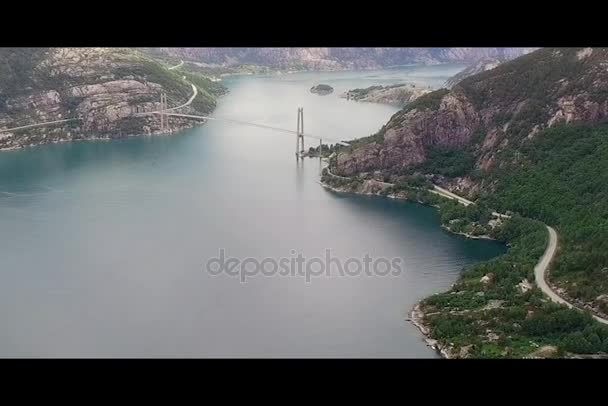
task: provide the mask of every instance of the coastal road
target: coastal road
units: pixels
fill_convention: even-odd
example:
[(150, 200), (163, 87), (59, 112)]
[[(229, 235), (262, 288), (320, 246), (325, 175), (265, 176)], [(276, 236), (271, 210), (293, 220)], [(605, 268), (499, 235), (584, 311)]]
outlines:
[[(462, 204), (466, 206), (471, 205), (475, 203), (436, 185), (433, 185), (434, 189), (429, 191), (431, 192), (440, 195), (449, 199), (456, 200)], [(511, 216), (504, 214), (496, 212), (492, 212), (493, 216), (506, 219), (511, 218)]]
[[(549, 241), (545, 251), (534, 269), (535, 281), (540, 290), (554, 302), (565, 305), (570, 308), (576, 308), (585, 311), (577, 306), (569, 302), (563, 298), (546, 283), (546, 276), (551, 263), (556, 255), (558, 243), (558, 235), (555, 229), (545, 224), (549, 234)], [(434, 190), (430, 191), (450, 199), (456, 200), (466, 206), (470, 205), (475, 203), (438, 186), (434, 185)], [(608, 320), (592, 314), (593, 318), (602, 323), (608, 325)], [(493, 212), (493, 216), (504, 218), (511, 218), (509, 215)]]
[[(543, 255), (537, 264), (534, 269), (535, 280), (537, 285), (545, 295), (546, 294), (553, 302), (565, 305), (570, 308), (577, 308), (580, 310), (584, 310), (579, 308), (575, 305), (565, 300), (546, 283), (546, 276), (547, 272), (557, 250), (558, 242), (558, 236), (556, 231), (552, 227), (545, 225), (549, 233), (549, 242)], [(593, 318), (599, 322), (608, 325), (608, 319), (605, 319), (592, 314)]]
[[(192, 89), (192, 94), (190, 98), (185, 103), (178, 106), (166, 109), (164, 112), (168, 112), (180, 109), (187, 106), (191, 104), (198, 94), (198, 89), (194, 84), (187, 82), (191, 85)], [(164, 111), (158, 110), (154, 111), (138, 113), (134, 115), (139, 116), (153, 114), (159, 114)]]
[(436, 185), (432, 185), (434, 186), (434, 190), (430, 190), (431, 192), (442, 196), (452, 200), (456, 200), (460, 203), (466, 206), (468, 206), (473, 204), (475, 203), (471, 201), (461, 197), (447, 190)]
[(0, 129), (0, 133), (6, 132), (10, 132), (23, 129), (39, 127), (44, 126), (61, 123), (80, 120), (79, 118), (71, 118), (73, 119), (69, 119), (57, 120), (51, 121), (28, 125), (17, 127), (10, 128), (6, 129)]
[[(546, 283), (546, 276), (550, 266), (556, 254), (558, 245), (558, 235), (555, 229), (545, 224), (549, 234), (549, 242), (543, 255), (539, 260), (534, 269), (535, 281), (540, 290), (554, 302), (565, 305), (570, 308), (575, 308), (582, 311), (586, 311), (563, 298)], [(455, 201), (467, 206), (471, 205), (475, 203), (436, 185), (433, 185), (433, 190), (429, 191)], [(602, 318), (592, 314), (592, 317), (600, 323), (608, 325), (608, 319)], [(512, 216), (496, 212), (491, 213), (496, 217), (505, 218), (509, 218)]]
[(198, 89), (197, 88), (194, 84), (190, 83), (193, 93), (189, 100), (183, 104), (176, 107), (171, 108), (164, 111), (171, 111), (179, 109), (187, 106), (191, 104), (193, 100), (197, 97), (198, 93)]
[(549, 233), (549, 241), (545, 251), (534, 269), (535, 280), (538, 287), (553, 301), (560, 304), (564, 304), (570, 308), (575, 307), (569, 303), (552, 290), (550, 286), (546, 282), (545, 276), (550, 265), (556, 253), (558, 240), (557, 233), (552, 227), (546, 226)]

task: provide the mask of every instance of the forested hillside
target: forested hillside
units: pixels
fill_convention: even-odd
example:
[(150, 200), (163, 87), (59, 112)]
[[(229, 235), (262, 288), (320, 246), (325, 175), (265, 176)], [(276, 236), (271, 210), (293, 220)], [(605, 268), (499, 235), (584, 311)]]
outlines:
[[(486, 232), (510, 245), (507, 256), (468, 269), (453, 290), (424, 300), (422, 304), (431, 335), (454, 353), (466, 356), (525, 356), (535, 354), (534, 346), (547, 346), (551, 355), (608, 352), (607, 328), (593, 321), (590, 312), (608, 319), (608, 123), (608, 48), (559, 48), (539, 50), (463, 80), (450, 90), (442, 89), (419, 98), (400, 111), (375, 135), (353, 142), (351, 147), (337, 147), (329, 165), (334, 174), (352, 177), (351, 185), (364, 185), (370, 178), (398, 184), (416, 200), (440, 205), (443, 223), (453, 231), (475, 235)], [(553, 226), (559, 235), (559, 248), (547, 280), (563, 296), (589, 312), (566, 309), (550, 303), (534, 285), (533, 268), (545, 249), (547, 232), (541, 222)], [(474, 200), (488, 210), (483, 217), (415, 190), (409, 180), (417, 177), (426, 179)], [(514, 213), (515, 218), (496, 228), (486, 226), (491, 210)]]

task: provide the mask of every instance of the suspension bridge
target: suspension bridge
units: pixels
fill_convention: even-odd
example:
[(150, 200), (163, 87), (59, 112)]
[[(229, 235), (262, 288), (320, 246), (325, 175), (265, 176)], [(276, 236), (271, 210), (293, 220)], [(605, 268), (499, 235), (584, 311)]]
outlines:
[[(206, 120), (219, 121), (276, 131), (296, 136), (296, 155), (297, 159), (305, 157), (307, 153), (304, 146), (304, 138), (314, 139), (319, 141), (319, 151), (321, 151), (323, 139), (344, 146), (349, 146), (349, 144), (340, 140), (332, 140), (327, 137), (323, 137), (304, 132), (304, 121), (303, 108), (299, 107), (297, 111), (297, 123), (296, 130), (292, 130), (268, 125), (228, 118), (178, 113), (177, 111), (190, 105), (198, 95), (198, 89), (194, 84), (190, 83), (192, 90), (192, 95), (187, 101), (174, 107), (168, 107), (168, 99), (177, 104), (174, 100), (168, 98), (165, 92), (160, 93), (160, 106), (158, 110), (146, 112), (140, 112), (138, 108), (132, 115), (133, 117), (150, 115), (159, 115), (160, 127), (161, 132), (171, 132), (170, 128), (169, 117), (176, 117), (206, 121)], [(8, 133), (33, 128), (57, 125), (63, 123), (75, 121), (83, 121), (82, 117), (70, 118), (43, 122), (10, 128), (0, 129), (0, 133)]]
[[(205, 121), (207, 120), (218, 121), (260, 128), (290, 134), (296, 136), (296, 157), (300, 158), (306, 156), (304, 144), (304, 138), (314, 139), (319, 141), (319, 151), (321, 151), (323, 141), (323, 137), (304, 132), (304, 119), (303, 108), (299, 107), (297, 111), (297, 123), (296, 130), (292, 130), (273, 126), (229, 118), (178, 113), (174, 111), (187, 106), (193, 101), (197, 93), (197, 88), (192, 84), (193, 92), (193, 96), (185, 103), (176, 107), (168, 108), (166, 94), (161, 93), (161, 97), (160, 108), (156, 111), (136, 113), (137, 116), (150, 115), (159, 115), (160, 119), (161, 131), (169, 131), (168, 117), (178, 117)], [(349, 146), (349, 144), (340, 140), (332, 140), (326, 137), (324, 138), (338, 145)]]

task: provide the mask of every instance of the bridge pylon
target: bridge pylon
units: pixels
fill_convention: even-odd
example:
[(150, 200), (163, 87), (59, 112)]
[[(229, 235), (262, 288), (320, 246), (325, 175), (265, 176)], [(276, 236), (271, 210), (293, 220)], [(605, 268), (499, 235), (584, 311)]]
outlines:
[(166, 113), (167, 105), (167, 96), (165, 92), (161, 92), (160, 97), (160, 112), (161, 110), (160, 119), (160, 128), (161, 132), (168, 130), (168, 117)]
[(303, 157), (305, 153), (304, 140), (304, 123), (303, 108), (299, 106), (298, 111), (297, 121), (296, 148), (296, 157), (298, 158)]

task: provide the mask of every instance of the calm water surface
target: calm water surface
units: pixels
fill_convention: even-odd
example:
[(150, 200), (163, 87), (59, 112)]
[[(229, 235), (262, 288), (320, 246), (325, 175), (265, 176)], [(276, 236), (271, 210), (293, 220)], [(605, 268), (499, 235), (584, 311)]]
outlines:
[[(0, 153), (0, 356), (101, 357), (181, 357), (436, 357), (413, 326), (404, 320), (417, 300), (448, 288), (464, 266), (499, 255), (504, 247), (491, 242), (470, 241), (443, 232), (435, 209), (386, 199), (336, 195), (318, 186), (320, 161), (311, 159), (295, 164), (295, 138), (281, 133), (213, 121), (171, 137), (141, 137), (109, 142), (89, 142), (46, 146)], [(225, 81), (232, 91), (222, 99), (214, 115), (295, 129), (297, 106), (303, 106), (307, 132), (345, 140), (372, 134), (397, 110), (393, 107), (352, 102), (337, 97), (349, 88), (417, 80), (435, 86), (463, 67), (459, 66), (413, 67), (373, 72), (309, 73), (268, 77), (234, 77)], [(310, 257), (323, 256), (327, 247), (339, 259), (371, 257), (403, 258), (405, 262), (400, 276), (314, 278), (310, 284), (301, 277), (252, 277), (245, 283), (226, 275), (210, 276), (204, 266), (223, 247), (233, 257), (290, 257), (291, 249)], [(309, 93), (310, 86), (326, 82), (337, 88), (334, 94), (322, 97)]]

